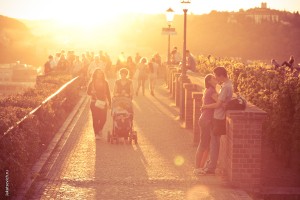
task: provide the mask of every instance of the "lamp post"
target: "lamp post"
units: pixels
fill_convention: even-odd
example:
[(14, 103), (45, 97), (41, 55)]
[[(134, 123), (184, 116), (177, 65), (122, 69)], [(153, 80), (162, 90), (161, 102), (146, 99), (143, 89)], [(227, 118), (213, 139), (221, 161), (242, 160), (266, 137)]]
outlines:
[(186, 37), (187, 21), (187, 12), (191, 2), (190, 0), (182, 0), (181, 3), (183, 7), (184, 17), (184, 30), (183, 47), (183, 56), (182, 60), (183, 58), (182, 65), (182, 71), (181, 75), (182, 77), (186, 77), (186, 70), (187, 72), (186, 67)]
[[(168, 27), (169, 31), (170, 31), (171, 25), (173, 21), (174, 17), (174, 10), (171, 8), (170, 8), (166, 10), (166, 18), (168, 25)], [(168, 54), (167, 63), (170, 64), (170, 32), (168, 34)]]
[(185, 83), (189, 83), (190, 81), (187, 75), (186, 74), (187, 69), (186, 64), (186, 38), (187, 20), (187, 14), (188, 8), (191, 2), (190, 0), (181, 0), (181, 4), (183, 8), (184, 16), (184, 29), (183, 48), (183, 54), (181, 71), (180, 80), (180, 88), (179, 95), (180, 103), (179, 101), (180, 113), (180, 119), (183, 120), (185, 119), (185, 90), (184, 85)]

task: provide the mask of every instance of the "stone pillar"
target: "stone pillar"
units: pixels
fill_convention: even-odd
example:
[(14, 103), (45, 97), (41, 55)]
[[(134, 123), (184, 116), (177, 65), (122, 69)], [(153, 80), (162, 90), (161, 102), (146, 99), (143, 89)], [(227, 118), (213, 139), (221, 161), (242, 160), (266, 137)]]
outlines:
[(172, 95), (172, 92), (174, 89), (173, 85), (174, 87), (173, 81), (175, 72), (176, 74), (177, 72), (177, 68), (175, 68), (171, 69), (170, 73), (171, 71), (170, 82), (170, 92)]
[(226, 124), (227, 122), (227, 134), (221, 137), (220, 160), (221, 165), (227, 174), (229, 180), (233, 185), (237, 186), (253, 191), (257, 190), (261, 185), (261, 164), (262, 154), (261, 150), (262, 140), (262, 125), (266, 117), (266, 113), (260, 109), (252, 105), (248, 105), (246, 111), (227, 111)]
[(203, 93), (201, 92), (192, 92), (193, 106), (193, 136), (194, 134), (193, 141), (194, 145), (198, 145), (200, 138), (200, 132), (198, 122), (198, 120), (201, 114), (200, 108), (202, 107), (202, 101)]
[(190, 81), (188, 77), (186, 76), (183, 77), (181, 73), (179, 80), (180, 80), (179, 91), (179, 98), (180, 102), (179, 100), (180, 116), (180, 120), (184, 121), (185, 117), (185, 93), (184, 84), (186, 83), (190, 83)]
[(176, 71), (176, 68), (174, 67), (169, 67), (168, 70), (167, 80), (168, 78), (167, 82), (168, 80), (168, 88), (171, 93), (172, 81), (172, 74), (175, 69)]
[(179, 102), (177, 106), (176, 100), (176, 98), (178, 102), (179, 98), (178, 100), (179, 96), (179, 92), (178, 94), (179, 84), (179, 78), (181, 74), (179, 73), (175, 73), (174, 76), (173, 84), (174, 88), (172, 95), (172, 98), (175, 99), (175, 103), (177, 107), (179, 104)]
[(197, 91), (197, 85), (195, 84), (190, 83), (186, 83), (184, 84), (185, 94), (185, 109), (184, 120), (185, 128), (189, 129), (193, 127), (193, 103), (192, 92), (193, 92)]

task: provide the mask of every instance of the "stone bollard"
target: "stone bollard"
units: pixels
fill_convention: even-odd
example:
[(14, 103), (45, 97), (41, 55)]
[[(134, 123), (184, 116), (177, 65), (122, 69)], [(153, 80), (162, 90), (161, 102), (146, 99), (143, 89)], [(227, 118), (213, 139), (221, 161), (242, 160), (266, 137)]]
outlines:
[(241, 187), (248, 190), (255, 191), (261, 187), (261, 170), (262, 166), (261, 164), (262, 154), (261, 150), (262, 140), (262, 127), (264, 120), (266, 117), (266, 112), (252, 105), (248, 105), (245, 111), (227, 111), (226, 115), (227, 127), (227, 134), (221, 137), (220, 156), (220, 162), (227, 175), (229, 180), (233, 185)]
[(176, 102), (176, 95), (178, 92), (178, 82), (179, 76), (182, 74), (178, 73), (174, 73), (173, 86), (172, 95), (172, 99), (175, 99), (175, 104)]
[(170, 68), (173, 68), (170, 66), (169, 65), (166, 69), (166, 82), (168, 90), (170, 86), (169, 83), (170, 85), (170, 74), (171, 76)]
[(193, 126), (193, 103), (192, 92), (198, 91), (197, 90), (197, 85), (195, 84), (190, 83), (186, 83), (183, 85), (185, 90), (184, 96), (185, 100), (184, 123), (184, 127), (188, 129), (192, 128)]
[(184, 121), (185, 119), (185, 91), (184, 84), (187, 83), (191, 83), (190, 79), (186, 76), (184, 76), (180, 75), (179, 80), (179, 102), (180, 116), (180, 120)]
[(201, 114), (201, 110), (200, 109), (202, 106), (202, 101), (203, 93), (201, 92), (192, 92), (193, 104), (193, 134), (194, 136), (193, 141), (194, 145), (198, 145), (200, 138), (200, 131), (198, 123), (199, 118)]
[(174, 67), (173, 67), (169, 69), (169, 92), (172, 93), (173, 87), (173, 75), (176, 71), (177, 69)]
[(175, 103), (178, 108), (180, 105), (180, 75), (182, 74), (178, 73), (178, 78), (176, 79), (175, 86), (176, 86), (175, 89)]

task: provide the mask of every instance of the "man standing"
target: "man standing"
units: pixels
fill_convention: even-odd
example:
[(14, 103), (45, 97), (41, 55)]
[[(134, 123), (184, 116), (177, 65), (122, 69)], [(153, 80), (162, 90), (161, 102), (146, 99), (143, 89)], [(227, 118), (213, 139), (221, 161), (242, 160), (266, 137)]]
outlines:
[(190, 70), (194, 72), (196, 71), (196, 62), (194, 57), (190, 52), (189, 50), (186, 50), (187, 67), (187, 70)]
[(44, 74), (49, 74), (50, 72), (54, 70), (56, 64), (55, 63), (52, 55), (49, 55), (48, 60), (44, 65)]
[(177, 51), (177, 47), (174, 47), (171, 53), (171, 63), (175, 65), (178, 65), (179, 64), (181, 60), (181, 56), (179, 52)]
[(231, 99), (233, 94), (233, 85), (231, 81), (229, 80), (226, 69), (223, 67), (216, 67), (213, 71), (217, 81), (221, 84), (221, 88), (218, 97), (217, 102), (212, 104), (206, 105), (203, 106), (202, 109), (208, 109), (206, 108), (214, 109), (213, 125), (212, 129), (211, 136), (209, 159), (206, 164), (201, 173), (199, 174), (203, 175), (210, 174), (214, 174), (217, 164), (219, 154), (220, 142), (221, 135), (225, 135), (226, 133), (226, 115), (225, 117), (226, 112), (224, 108), (224, 104), (228, 103)]

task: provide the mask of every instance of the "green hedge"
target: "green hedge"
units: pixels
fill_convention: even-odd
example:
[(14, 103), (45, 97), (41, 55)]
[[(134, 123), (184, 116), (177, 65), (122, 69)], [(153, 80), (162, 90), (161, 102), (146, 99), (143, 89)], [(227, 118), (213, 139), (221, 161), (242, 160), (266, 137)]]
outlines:
[[(33, 115), (22, 123), (15, 129), (5, 136), (0, 141), (0, 165), (1, 177), (0, 188), (1, 196), (5, 195), (5, 173), (8, 169), (9, 175), (9, 189), (10, 195), (14, 195), (17, 188), (22, 182), (34, 163), (46, 148), (54, 135), (59, 129), (74, 106), (79, 101), (78, 85), (77, 81), (75, 81), (49, 102), (45, 104)], [(11, 96), (0, 100), (0, 131), (2, 135), (10, 127), (14, 125), (27, 114), (42, 103), (48, 96), (52, 94), (68, 81), (73, 78), (69, 75), (55, 74), (44, 76), (37, 77), (36, 87), (33, 89), (29, 89), (22, 94)]]
[(234, 84), (235, 92), (239, 93), (243, 96), (250, 102), (267, 112), (268, 116), (265, 124), (264, 125), (264, 135), (267, 140), (271, 144), (276, 155), (284, 161), (288, 167), (291, 165), (299, 167), (300, 139), (300, 78), (297, 71), (292, 72), (289, 68), (284, 68), (282, 67), (276, 70), (271, 66), (259, 61), (246, 64), (237, 59), (226, 58), (216, 59), (212, 57), (209, 59), (203, 56), (198, 56), (198, 70), (203, 75), (212, 72), (214, 67), (219, 66), (224, 66), (227, 70), (231, 79)]

